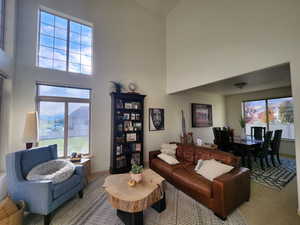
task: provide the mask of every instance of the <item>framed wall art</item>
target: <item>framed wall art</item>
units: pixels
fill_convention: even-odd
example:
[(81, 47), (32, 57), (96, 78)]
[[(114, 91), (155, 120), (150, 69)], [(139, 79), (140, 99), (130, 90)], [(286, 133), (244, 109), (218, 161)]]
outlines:
[(192, 127), (196, 127), (194, 128), (201, 127), (209, 127), (213, 126), (212, 115), (212, 105), (208, 104), (201, 104), (193, 103), (191, 104), (192, 122)]
[(164, 109), (158, 108), (149, 108), (149, 131), (156, 131), (163, 130), (165, 129), (164, 122)]

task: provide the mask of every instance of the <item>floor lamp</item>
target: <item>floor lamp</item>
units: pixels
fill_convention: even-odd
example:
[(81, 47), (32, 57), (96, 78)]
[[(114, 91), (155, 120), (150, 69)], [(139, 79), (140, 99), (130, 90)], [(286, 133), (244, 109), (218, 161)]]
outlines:
[(38, 141), (38, 116), (37, 112), (28, 112), (26, 116), (25, 126), (24, 129), (23, 136), (23, 140), (26, 144), (26, 149), (29, 149), (33, 147)]

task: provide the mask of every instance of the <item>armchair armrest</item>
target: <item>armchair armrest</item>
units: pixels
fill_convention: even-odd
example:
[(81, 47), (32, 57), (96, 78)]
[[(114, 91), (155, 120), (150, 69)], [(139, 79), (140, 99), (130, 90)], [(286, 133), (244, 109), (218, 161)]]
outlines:
[(82, 165), (76, 165), (75, 168), (75, 174), (82, 176), (85, 176), (84, 166)]
[(158, 155), (162, 152), (160, 150), (156, 150), (154, 151), (150, 151), (149, 154), (149, 166), (151, 169), (151, 161), (156, 158), (157, 158), (157, 154)]
[(24, 200), (26, 204), (29, 208), (29, 211), (40, 214), (45, 215), (49, 214), (49, 206), (53, 200), (52, 192), (53, 186), (52, 187), (52, 182), (48, 180), (42, 181), (29, 181), (23, 180), (23, 181), (16, 183), (14, 189), (9, 191), (13, 193), (12, 197), (13, 196), (14, 196), (14, 200)]
[(222, 218), (226, 218), (228, 214), (229, 214), (242, 203), (249, 200), (250, 196), (250, 170), (246, 168), (235, 168), (234, 170), (217, 178), (213, 182), (213, 189), (214, 207), (216, 214)]

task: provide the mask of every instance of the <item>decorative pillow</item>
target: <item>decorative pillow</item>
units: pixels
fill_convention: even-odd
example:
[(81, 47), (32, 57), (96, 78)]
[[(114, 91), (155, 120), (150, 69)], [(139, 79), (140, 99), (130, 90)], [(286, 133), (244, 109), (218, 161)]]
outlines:
[(166, 154), (162, 153), (158, 155), (158, 159), (159, 158), (165, 162), (171, 165), (174, 165), (179, 163), (179, 162), (176, 158)]
[(0, 202), (0, 220), (1, 220), (8, 217), (13, 214), (17, 211), (18, 211), (18, 209), (16, 205), (11, 199), (10, 197), (6, 197), (5, 199)]
[(165, 154), (170, 155), (173, 157), (175, 157), (177, 145), (175, 144), (163, 144), (161, 145), (161, 149), (160, 151)]
[(212, 160), (205, 160), (199, 170), (197, 170), (197, 173), (209, 180), (212, 181), (216, 178), (222, 175), (231, 171), (234, 167), (219, 162), (214, 159), (210, 159)]
[(68, 179), (73, 175), (75, 168), (74, 164), (66, 160), (63, 160), (59, 159), (57, 160), (51, 160), (47, 162), (38, 165), (33, 168), (28, 174), (26, 178), (31, 181), (38, 180), (49, 180), (53, 183), (55, 184), (60, 183)]
[(202, 159), (198, 160), (197, 164), (194, 170), (197, 171), (198, 171), (203, 164), (204, 160), (200, 160)]

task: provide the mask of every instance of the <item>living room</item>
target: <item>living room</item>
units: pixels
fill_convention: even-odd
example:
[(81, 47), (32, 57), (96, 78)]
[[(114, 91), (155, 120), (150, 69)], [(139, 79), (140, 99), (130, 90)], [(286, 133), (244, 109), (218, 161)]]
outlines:
[[(299, 22), (299, 2), (292, 0), (272, 0), (244, 2), (235, 1), (227, 2), (211, 2), (195, 0), (142, 0), (108, 1), (91, 0), (87, 1), (53, 0), (5, 0), (5, 28), (4, 51), (0, 51), (0, 68), (4, 78), (1, 103), (1, 171), (6, 172), (5, 156), (9, 153), (25, 149), (25, 143), (23, 138), (26, 116), (29, 112), (39, 111), (47, 101), (57, 101), (57, 96), (41, 96), (38, 90), (40, 86), (50, 86), (89, 90), (89, 97), (72, 103), (89, 104), (89, 128), (86, 153), (91, 155), (91, 172), (99, 176), (98, 180), (87, 187), (83, 199), (75, 199), (63, 206), (63, 210), (58, 209), (51, 220), (53, 224), (68, 224), (64, 217), (66, 213), (70, 217), (83, 209), (71, 206), (91, 202), (94, 196), (86, 193), (99, 194), (105, 177), (110, 167), (112, 118), (110, 93), (114, 91), (111, 81), (121, 82), (124, 86), (123, 93), (129, 92), (128, 84), (134, 83), (136, 92), (145, 95), (144, 110), (144, 161), (146, 167), (149, 163), (149, 152), (160, 148), (163, 143), (180, 142), (180, 135), (182, 131), (182, 109), (185, 117), (187, 131), (193, 132), (194, 138), (199, 137), (205, 142), (212, 143), (214, 139), (212, 127), (200, 128), (192, 128), (191, 103), (212, 104), (213, 127), (231, 126), (239, 134), (240, 108), (227, 106), (234, 99), (224, 95), (223, 88), (217, 89), (202, 87), (231, 78), (265, 69), (288, 64), (290, 75), (290, 85), (278, 91), (277, 97), (293, 97), (294, 106), (295, 150), (287, 150), (286, 154), (293, 153), (299, 163), (300, 140), (297, 132), (300, 126), (297, 117), (300, 111), (300, 79), (297, 75), (300, 71), (298, 42), (300, 35), (298, 28)], [(92, 43), (85, 58), (87, 65), (83, 65), (81, 71), (69, 65), (55, 68), (53, 63), (40, 63), (46, 51), (40, 52), (40, 41), (44, 31), (40, 30), (42, 22), (41, 11), (93, 28), (91, 36), (87, 35)], [(297, 205), (300, 200), (300, 191), (296, 189), (296, 181), (300, 181), (299, 173), (288, 186), (279, 192), (258, 187), (256, 194), (261, 192), (270, 197), (259, 199), (259, 195), (251, 195), (250, 200), (240, 207), (241, 214), (235, 214), (224, 222), (212, 214), (204, 224), (269, 224), (298, 224)], [(151, 108), (164, 109), (164, 130), (150, 131), (148, 122)], [(265, 218), (258, 212), (262, 209), (253, 207), (263, 201), (267, 208), (277, 203), (278, 208), (273, 208)], [(42, 216), (29, 215), (25, 220), (25, 224), (43, 224)], [(279, 208), (284, 208), (281, 219), (270, 221), (270, 215), (278, 213)], [(72, 152), (64, 141), (62, 145), (62, 156), (68, 156)], [(45, 107), (45, 118), (54, 107)], [(64, 99), (65, 105), (70, 104), (70, 99)], [(64, 140), (68, 139), (63, 129), (62, 134)], [(147, 219), (145, 214), (145, 224), (152, 224)], [(159, 215), (151, 211), (150, 216)], [(200, 204), (194, 207), (205, 207)], [(243, 90), (232, 86), (238, 91)], [(66, 44), (67, 49), (72, 47)], [(166, 208), (173, 207), (167, 204)]]

